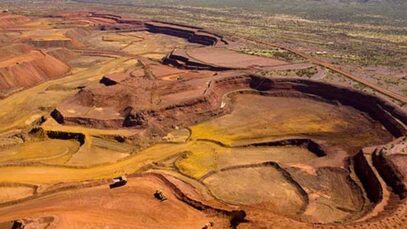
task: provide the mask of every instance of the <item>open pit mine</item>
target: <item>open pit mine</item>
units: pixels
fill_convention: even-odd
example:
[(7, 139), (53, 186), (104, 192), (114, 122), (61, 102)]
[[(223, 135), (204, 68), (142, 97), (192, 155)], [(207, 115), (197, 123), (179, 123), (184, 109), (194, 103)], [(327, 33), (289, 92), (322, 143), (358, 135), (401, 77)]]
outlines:
[(246, 54), (238, 50), (246, 43), (237, 39), (230, 39), (200, 28), (151, 20), (133, 19), (99, 12), (68, 12), (39, 17), (3, 12), (0, 18), (0, 228), (407, 228), (407, 114), (396, 105), (381, 96), (321, 81), (302, 78), (267, 77), (260, 72), (274, 69), (297, 70), (310, 68), (315, 64), (304, 58), (297, 62)]

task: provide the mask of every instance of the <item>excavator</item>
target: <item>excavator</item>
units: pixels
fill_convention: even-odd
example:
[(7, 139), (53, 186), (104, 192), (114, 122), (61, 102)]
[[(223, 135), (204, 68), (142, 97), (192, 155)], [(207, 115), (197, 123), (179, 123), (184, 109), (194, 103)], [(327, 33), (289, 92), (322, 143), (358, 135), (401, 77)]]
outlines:
[(162, 202), (166, 200), (167, 200), (167, 199), (161, 191), (157, 190), (156, 191), (154, 194), (154, 198), (155, 198), (160, 201)]

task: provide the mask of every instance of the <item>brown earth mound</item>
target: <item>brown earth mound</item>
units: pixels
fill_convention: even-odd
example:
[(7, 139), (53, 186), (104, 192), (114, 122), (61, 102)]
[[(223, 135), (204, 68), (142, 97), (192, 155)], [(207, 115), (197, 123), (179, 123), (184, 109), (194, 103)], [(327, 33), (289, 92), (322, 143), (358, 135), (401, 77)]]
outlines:
[(17, 15), (8, 13), (0, 13), (0, 27), (8, 27), (19, 26), (25, 23), (30, 21), (30, 18), (21, 15)]
[(38, 84), (51, 79), (55, 79), (63, 76), (70, 71), (70, 67), (69, 66), (57, 59), (39, 50), (34, 49), (26, 45), (13, 45), (13, 46), (0, 49), (1, 56), (0, 67), (0, 90), (7, 93), (9, 91), (32, 87)]

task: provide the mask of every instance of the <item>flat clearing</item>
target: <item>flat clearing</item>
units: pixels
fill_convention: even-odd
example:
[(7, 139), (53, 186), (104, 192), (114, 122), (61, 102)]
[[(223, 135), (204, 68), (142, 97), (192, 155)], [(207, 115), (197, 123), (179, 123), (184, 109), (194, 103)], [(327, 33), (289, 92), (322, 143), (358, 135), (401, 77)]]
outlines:
[(257, 56), (247, 55), (234, 51), (222, 48), (211, 48), (205, 47), (201, 48), (190, 49), (186, 51), (188, 56), (196, 60), (213, 65), (218, 66), (232, 68), (246, 68), (259, 66), (259, 67), (283, 65), (288, 63), (286, 62), (274, 59), (261, 57)]
[[(380, 143), (381, 139), (392, 138), (382, 128), (366, 116), (350, 107), (340, 106), (303, 98), (294, 98), (272, 97), (253, 95), (235, 96), (234, 107), (232, 113), (217, 119), (197, 125), (192, 128), (193, 132), (192, 138), (216, 140), (228, 145), (239, 145), (248, 143), (254, 138), (256, 141), (282, 139), (292, 137), (310, 137), (321, 140), (333, 145), (339, 144), (347, 150), (352, 148), (359, 149), (361, 145), (365, 145), (368, 142), (372, 144)], [(254, 104), (262, 104), (258, 106), (251, 106)]]
[(0, 151), (0, 163), (21, 162), (38, 162), (54, 164), (63, 164), (71, 158), (73, 154), (79, 150), (79, 143), (75, 141), (69, 141), (63, 140), (51, 139), (49, 140), (28, 142), (26, 143), (17, 145)]
[(258, 168), (249, 168), (235, 169), (217, 173), (207, 178), (203, 181), (215, 196), (216, 197), (228, 203), (240, 205), (253, 205), (260, 204), (264, 206), (267, 206), (265, 210), (274, 211), (272, 212), (288, 215), (294, 215), (298, 212), (300, 212), (304, 205), (304, 200), (297, 188), (282, 175), (279, 171), (272, 167), (260, 167)]

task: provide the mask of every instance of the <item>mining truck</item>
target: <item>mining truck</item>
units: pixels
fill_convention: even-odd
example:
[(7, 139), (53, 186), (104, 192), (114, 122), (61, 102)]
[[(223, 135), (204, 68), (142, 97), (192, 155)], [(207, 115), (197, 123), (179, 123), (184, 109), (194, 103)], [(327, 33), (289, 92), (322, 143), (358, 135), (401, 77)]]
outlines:
[(112, 183), (109, 185), (110, 189), (117, 188), (123, 186), (127, 184), (127, 178), (124, 176), (119, 176), (121, 177), (117, 177), (112, 179)]

